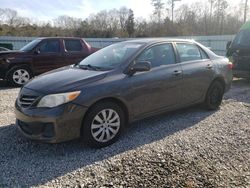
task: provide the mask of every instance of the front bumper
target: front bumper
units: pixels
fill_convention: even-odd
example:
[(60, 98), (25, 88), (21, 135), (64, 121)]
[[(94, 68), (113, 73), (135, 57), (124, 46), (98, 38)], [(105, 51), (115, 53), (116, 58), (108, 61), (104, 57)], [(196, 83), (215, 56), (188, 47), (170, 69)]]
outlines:
[(233, 75), (238, 78), (250, 78), (250, 71), (242, 70), (233, 70)]
[(66, 141), (78, 138), (81, 136), (81, 127), (83, 118), (88, 108), (82, 106), (70, 103), (62, 105), (58, 107), (52, 108), (35, 108), (25, 109), (19, 106), (16, 101), (15, 108), (16, 120), (16, 124), (21, 133), (26, 137), (35, 140), (51, 143), (57, 143)]

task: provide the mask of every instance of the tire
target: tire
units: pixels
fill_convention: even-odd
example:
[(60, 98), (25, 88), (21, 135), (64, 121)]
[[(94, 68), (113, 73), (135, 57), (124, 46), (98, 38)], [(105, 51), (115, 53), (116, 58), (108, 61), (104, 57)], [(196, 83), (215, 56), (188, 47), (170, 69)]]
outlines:
[(26, 83), (31, 79), (33, 75), (32, 76), (32, 71), (26, 66), (16, 66), (12, 68), (8, 71), (7, 76), (7, 80), (8, 84), (12, 85), (13, 86), (21, 87), (22, 86)]
[(119, 137), (122, 132), (124, 127), (125, 127), (125, 117), (124, 112), (120, 106), (115, 103), (111, 102), (100, 102), (102, 103), (97, 103), (97, 104), (90, 108), (89, 112), (87, 113), (83, 123), (82, 135), (85, 142), (86, 143), (92, 147), (99, 148), (104, 147), (110, 145), (116, 141)]
[(208, 110), (215, 110), (219, 109), (220, 104), (221, 105), (224, 93), (224, 87), (222, 83), (218, 81), (214, 81), (209, 88), (207, 94), (206, 93), (205, 105)]

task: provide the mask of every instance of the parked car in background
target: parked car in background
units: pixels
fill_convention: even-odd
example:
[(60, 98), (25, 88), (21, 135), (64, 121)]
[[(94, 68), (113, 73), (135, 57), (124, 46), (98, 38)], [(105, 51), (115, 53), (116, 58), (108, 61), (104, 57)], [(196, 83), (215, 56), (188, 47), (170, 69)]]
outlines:
[(15, 86), (21, 86), (28, 82), (31, 78), (35, 76), (46, 72), (55, 69), (65, 66), (77, 63), (91, 54), (98, 50), (98, 49), (91, 47), (87, 42), (80, 38), (38, 38), (28, 44), (19, 50), (17, 51), (12, 51), (0, 52), (0, 78), (5, 79), (11, 84)]
[(172, 39), (144, 39), (123, 42), (111, 45), (91, 55), (76, 65), (55, 70), (37, 77), (26, 84), (21, 90), (15, 104), (16, 123), (22, 133), (29, 138), (54, 143), (70, 140), (82, 136), (89, 145), (96, 147), (103, 147), (112, 143), (118, 138), (126, 124), (130, 122), (167, 111), (181, 108), (200, 103), (204, 103), (208, 109), (216, 109), (220, 106), (224, 93), (229, 90), (232, 78), (232, 65), (227, 58), (218, 56), (202, 45), (193, 41)]
[(0, 52), (3, 51), (9, 51), (9, 49), (2, 47), (0, 47)]
[(233, 69), (233, 74), (235, 77), (244, 78), (250, 79), (250, 22), (247, 22), (242, 26), (240, 30), (235, 37), (233, 41), (228, 43), (227, 48), (227, 57), (232, 61), (234, 66)]

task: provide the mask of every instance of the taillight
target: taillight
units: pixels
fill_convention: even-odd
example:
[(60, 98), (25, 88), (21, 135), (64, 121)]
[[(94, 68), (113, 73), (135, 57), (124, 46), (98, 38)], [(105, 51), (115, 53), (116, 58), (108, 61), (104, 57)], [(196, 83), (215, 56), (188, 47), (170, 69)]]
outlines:
[(233, 69), (234, 65), (233, 63), (229, 62), (228, 67), (229, 69)]

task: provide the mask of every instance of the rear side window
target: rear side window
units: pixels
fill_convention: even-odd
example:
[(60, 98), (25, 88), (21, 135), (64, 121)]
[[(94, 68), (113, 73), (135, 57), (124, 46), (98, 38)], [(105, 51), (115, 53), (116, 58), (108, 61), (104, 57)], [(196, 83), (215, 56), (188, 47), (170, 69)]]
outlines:
[(200, 48), (199, 47), (202, 59), (209, 59), (208, 55)]
[(60, 51), (60, 44), (59, 40), (49, 40), (42, 42), (42, 43), (39, 49), (40, 51), (40, 53), (59, 53)]
[[(203, 59), (199, 48), (197, 45), (186, 43), (177, 43), (176, 45), (180, 59), (181, 62), (192, 61), (199, 60)], [(202, 54), (205, 55), (206, 57), (206, 54)], [(207, 60), (207, 57), (206, 58)]]
[(173, 49), (172, 44), (160, 44), (147, 49), (140, 54), (136, 61), (147, 61), (151, 62), (152, 67), (156, 67), (164, 65), (174, 64), (176, 62), (175, 59), (175, 55)]
[(64, 40), (65, 44), (65, 47), (68, 52), (78, 52), (82, 51), (82, 45), (80, 41), (81, 40), (70, 40), (66, 39), (68, 40)]

